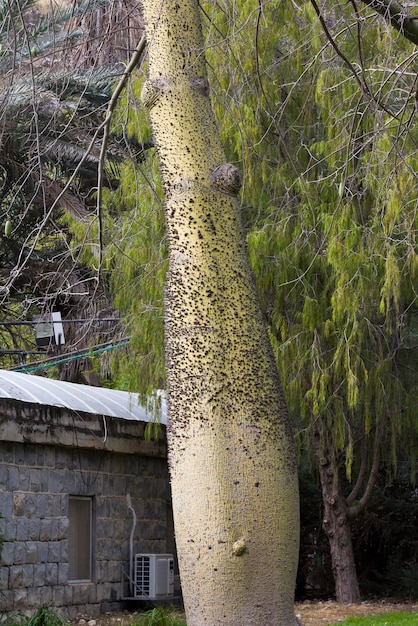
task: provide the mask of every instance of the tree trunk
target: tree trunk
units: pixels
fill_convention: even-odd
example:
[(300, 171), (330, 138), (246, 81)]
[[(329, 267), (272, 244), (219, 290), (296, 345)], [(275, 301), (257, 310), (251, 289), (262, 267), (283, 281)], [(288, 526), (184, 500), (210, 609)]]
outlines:
[(337, 602), (344, 604), (360, 603), (360, 596), (354, 558), (350, 526), (345, 498), (341, 492), (339, 483), (338, 466), (331, 451), (325, 445), (321, 450), (319, 461), (319, 470), (324, 504), (323, 527), (329, 541)]
[(268, 336), (264, 325), (250, 271), (236, 197), (240, 184), (239, 172), (226, 162), (209, 101), (198, 5), (195, 0), (143, 0), (149, 52), (149, 77), (141, 95), (150, 112), (166, 195), (166, 217), (170, 246), (170, 258), (166, 292), (166, 348), (169, 418), (169, 456), (177, 550), (188, 626), (236, 625), (269, 626), (294, 626), (297, 622), (293, 610), (299, 535), (299, 512), (297, 474), (293, 438)]

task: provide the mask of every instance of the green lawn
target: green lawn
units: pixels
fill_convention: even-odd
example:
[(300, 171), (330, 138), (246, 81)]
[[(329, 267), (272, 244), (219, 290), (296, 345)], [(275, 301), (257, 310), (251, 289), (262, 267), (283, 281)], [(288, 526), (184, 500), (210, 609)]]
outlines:
[(418, 613), (412, 613), (398, 612), (396, 613), (392, 613), (363, 617), (352, 617), (342, 622), (338, 622), (332, 626), (418, 626)]

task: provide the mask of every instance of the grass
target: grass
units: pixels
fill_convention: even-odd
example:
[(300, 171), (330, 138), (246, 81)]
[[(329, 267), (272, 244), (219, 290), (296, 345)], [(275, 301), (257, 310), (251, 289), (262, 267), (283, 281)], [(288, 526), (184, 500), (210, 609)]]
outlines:
[[(7, 616), (0, 613), (0, 626), (68, 626), (68, 623), (52, 608), (47, 606), (43, 606), (30, 617), (25, 616), (23, 613), (16, 612)], [(137, 616), (130, 626), (186, 626), (183, 612), (177, 610), (164, 607), (156, 607)]]
[(183, 618), (183, 614), (180, 612), (175, 610), (171, 610), (161, 607), (157, 607), (153, 609), (145, 612), (136, 618), (132, 626), (186, 626), (186, 623)]
[[(381, 615), (358, 617), (351, 617), (332, 626), (418, 626), (418, 613), (394, 612), (396, 613), (379, 614)], [(158, 607), (140, 615), (131, 626), (186, 626), (186, 622), (184, 618), (184, 613), (180, 611), (162, 607)]]
[[(371, 616), (350, 617), (343, 621), (335, 623), (331, 626), (418, 626), (418, 613), (395, 612)], [(29, 618), (20, 613), (16, 613), (7, 617), (0, 613), (0, 626), (68, 626), (64, 619), (53, 609), (44, 605)], [(130, 626), (187, 626), (184, 617), (184, 613), (178, 610), (165, 607), (156, 607), (137, 616)]]
[(44, 605), (33, 614), (28, 620), (24, 626), (65, 626), (66, 622), (55, 609)]
[(390, 613), (377, 615), (373, 616), (355, 617), (348, 618), (348, 619), (333, 625), (334, 626), (418, 626), (418, 613), (413, 613), (398, 612), (394, 613)]
[(0, 626), (66, 626), (67, 622), (63, 619), (56, 610), (48, 606), (44, 605), (37, 610), (31, 617), (26, 616), (20, 612), (15, 612), (8, 615), (0, 614)]

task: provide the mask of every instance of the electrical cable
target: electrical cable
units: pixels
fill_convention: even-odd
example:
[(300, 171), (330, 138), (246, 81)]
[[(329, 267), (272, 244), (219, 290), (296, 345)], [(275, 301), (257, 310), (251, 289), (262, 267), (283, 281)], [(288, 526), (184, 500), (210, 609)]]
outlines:
[(38, 371), (47, 369), (61, 364), (78, 360), (106, 352), (125, 346), (129, 344), (129, 339), (128, 339), (117, 344), (113, 344), (102, 347), (98, 346), (82, 353), (63, 357), (52, 357), (49, 359), (40, 363), (35, 363), (23, 364), (9, 369), (8, 371), (25, 372)]

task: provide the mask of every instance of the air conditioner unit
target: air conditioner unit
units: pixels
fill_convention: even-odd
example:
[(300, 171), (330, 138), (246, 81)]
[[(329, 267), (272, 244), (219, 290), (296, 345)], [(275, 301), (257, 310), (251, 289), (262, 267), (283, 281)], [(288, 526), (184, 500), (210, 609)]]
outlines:
[(174, 597), (174, 559), (172, 554), (136, 554), (134, 561), (134, 599), (153, 600)]

